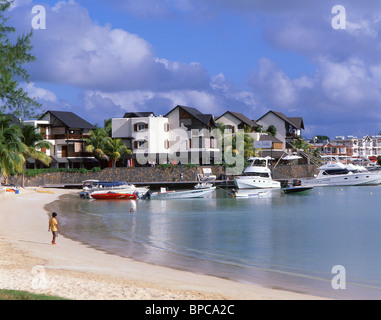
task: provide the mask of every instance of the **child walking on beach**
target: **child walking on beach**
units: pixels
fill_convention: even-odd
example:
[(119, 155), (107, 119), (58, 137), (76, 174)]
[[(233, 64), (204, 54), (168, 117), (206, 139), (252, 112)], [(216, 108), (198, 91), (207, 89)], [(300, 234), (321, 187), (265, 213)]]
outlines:
[(58, 235), (58, 231), (61, 232), (60, 228), (59, 227), (57, 219), (56, 220), (57, 213), (53, 212), (52, 214), (52, 218), (49, 221), (49, 226), (48, 230), (49, 232), (51, 231), (53, 236), (52, 243), (54, 245), (56, 245), (56, 243), (55, 241)]

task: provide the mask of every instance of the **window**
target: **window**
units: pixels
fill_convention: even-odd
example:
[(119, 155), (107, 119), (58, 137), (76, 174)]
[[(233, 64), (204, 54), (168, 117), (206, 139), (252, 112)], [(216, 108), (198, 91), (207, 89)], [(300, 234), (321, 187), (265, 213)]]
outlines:
[(170, 145), (169, 141), (167, 140), (165, 140), (164, 143), (164, 147), (165, 149), (169, 149)]
[(165, 132), (169, 132), (169, 123), (165, 123), (164, 126), (164, 130)]
[(143, 149), (148, 148), (148, 142), (144, 140), (137, 140), (139, 141), (135, 141), (134, 144), (134, 148), (137, 149)]
[(235, 131), (235, 127), (231, 125), (225, 125), (225, 132), (228, 133), (234, 133)]
[(136, 132), (143, 131), (147, 129), (148, 129), (148, 124), (143, 122), (139, 122), (139, 123), (134, 124), (134, 131)]

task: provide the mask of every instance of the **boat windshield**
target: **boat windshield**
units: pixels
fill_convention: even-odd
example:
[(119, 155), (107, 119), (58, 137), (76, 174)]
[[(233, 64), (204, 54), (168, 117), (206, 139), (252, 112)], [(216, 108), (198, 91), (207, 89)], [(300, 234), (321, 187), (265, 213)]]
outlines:
[(347, 175), (350, 171), (346, 169), (333, 169), (331, 170), (327, 170), (323, 172), (323, 175)]
[(252, 162), (251, 166), (266, 167), (267, 165), (267, 161), (263, 159), (256, 159)]
[(269, 173), (261, 172), (246, 172), (242, 175), (247, 176), (263, 177), (268, 178), (270, 177)]

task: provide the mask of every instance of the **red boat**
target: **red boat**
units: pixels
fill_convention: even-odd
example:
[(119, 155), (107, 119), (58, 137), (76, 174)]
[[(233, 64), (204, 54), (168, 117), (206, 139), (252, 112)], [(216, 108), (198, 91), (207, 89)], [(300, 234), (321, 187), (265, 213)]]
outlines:
[(110, 191), (108, 192), (91, 194), (91, 197), (95, 199), (100, 199), (104, 200), (111, 199), (122, 199), (126, 200), (133, 199), (137, 199), (137, 195), (135, 194), (126, 193), (114, 192)]

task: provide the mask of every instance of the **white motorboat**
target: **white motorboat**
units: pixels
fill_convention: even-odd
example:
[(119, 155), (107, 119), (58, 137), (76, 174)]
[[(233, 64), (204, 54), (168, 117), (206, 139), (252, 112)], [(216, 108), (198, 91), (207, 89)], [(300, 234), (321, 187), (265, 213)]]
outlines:
[(166, 200), (167, 199), (179, 199), (194, 198), (198, 198), (203, 197), (213, 192), (216, 188), (216, 187), (209, 183), (202, 182), (204, 183), (198, 183), (193, 189), (185, 190), (169, 190), (166, 188), (161, 188), (159, 192), (153, 192), (149, 194), (149, 198), (152, 199)]
[(353, 166), (346, 165), (339, 161), (340, 162), (329, 162), (323, 165), (318, 168), (319, 172), (316, 178), (304, 180), (302, 183), (303, 186), (344, 186), (367, 185), (374, 185), (380, 183), (380, 175), (369, 171), (360, 169)]
[(242, 175), (234, 177), (235, 186), (240, 189), (258, 189), (279, 188), (281, 187), (281, 183), (272, 179), (271, 175), (271, 171), (268, 166), (268, 162), (270, 158), (266, 157), (267, 158), (257, 157), (253, 157), (248, 159), (252, 163), (244, 171)]
[(146, 194), (149, 190), (149, 187), (138, 187), (132, 184), (129, 184), (123, 181), (107, 181), (91, 180), (87, 180), (83, 182), (83, 190), (79, 193), (81, 198), (96, 198), (92, 195), (103, 194), (110, 191), (110, 192), (122, 194), (134, 194), (138, 196)]

